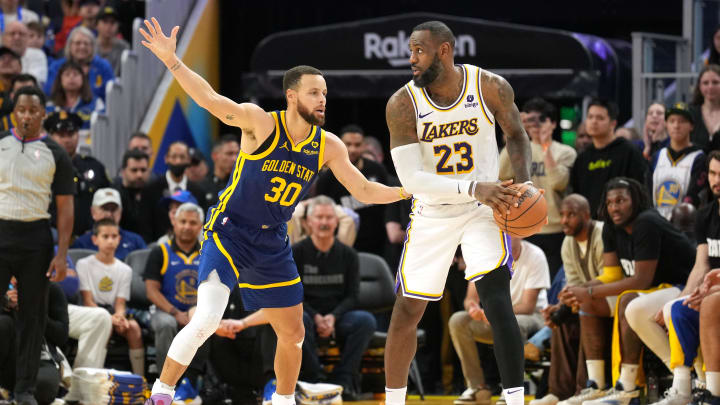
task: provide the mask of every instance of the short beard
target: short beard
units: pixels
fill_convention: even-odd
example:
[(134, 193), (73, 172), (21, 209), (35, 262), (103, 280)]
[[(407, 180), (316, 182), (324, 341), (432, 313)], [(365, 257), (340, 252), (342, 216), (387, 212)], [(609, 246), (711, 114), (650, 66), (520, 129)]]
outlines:
[(584, 227), (584, 224), (581, 223), (571, 230), (571, 235), (569, 236), (576, 237), (582, 232), (582, 231)]
[(414, 84), (418, 87), (423, 88), (429, 85), (438, 77), (442, 70), (442, 66), (439, 59), (436, 54), (433, 61), (429, 67), (418, 77), (413, 79)]
[(312, 125), (321, 126), (325, 123), (325, 117), (316, 118), (311, 110), (303, 105), (299, 100), (297, 106), (297, 110), (300, 116), (307, 122)]

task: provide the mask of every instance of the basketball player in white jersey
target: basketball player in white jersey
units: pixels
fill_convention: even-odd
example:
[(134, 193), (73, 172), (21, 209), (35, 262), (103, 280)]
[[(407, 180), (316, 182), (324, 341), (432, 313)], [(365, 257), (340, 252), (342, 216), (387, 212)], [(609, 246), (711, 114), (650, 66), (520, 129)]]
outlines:
[[(485, 316), (492, 326), (495, 344), (494, 348), (508, 405), (524, 404), (523, 375), (524, 361), (522, 340), (511, 303), (509, 284), (512, 263), (509, 236), (500, 231), (493, 219), (493, 210), (508, 210), (518, 192), (508, 188), (512, 181), (498, 183), (498, 150), (496, 145), (495, 124), (499, 123), (507, 137), (507, 146), (517, 182), (529, 181), (530, 145), (515, 105), (513, 89), (503, 78), (471, 65), (454, 65), (454, 35), (443, 22), (431, 21), (415, 26), (409, 40), (413, 79), (390, 98), (385, 112), (391, 139), (391, 152), (398, 176), (405, 189), (414, 195), (412, 214), (396, 281), (397, 298), (393, 311), (385, 350), (386, 388), (386, 405), (404, 405), (409, 367), (416, 350), (416, 330), (428, 301), (441, 299), (452, 258), (459, 244), (467, 266), (466, 279), (476, 284), (482, 307), (477, 306), (473, 312), (478, 320)], [(473, 403), (485, 403), (470, 390), (463, 396)]]

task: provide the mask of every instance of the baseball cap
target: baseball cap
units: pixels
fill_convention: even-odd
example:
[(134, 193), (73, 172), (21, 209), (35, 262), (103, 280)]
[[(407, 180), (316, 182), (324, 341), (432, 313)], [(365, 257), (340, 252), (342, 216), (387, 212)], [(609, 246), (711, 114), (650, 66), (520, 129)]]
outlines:
[(21, 60), (21, 57), (16, 52), (9, 48), (5, 46), (0, 46), (0, 57), (6, 54), (10, 54), (11, 55), (16, 59)]
[(666, 121), (671, 115), (675, 114), (684, 116), (686, 119), (692, 123), (695, 123), (692, 115), (690, 112), (687, 104), (683, 102), (678, 102), (667, 108), (665, 116)]
[(92, 206), (99, 207), (109, 203), (114, 203), (121, 207), (122, 207), (121, 199), (120, 195), (118, 191), (112, 188), (101, 188), (96, 191), (93, 197)]
[(78, 130), (82, 127), (83, 121), (78, 114), (61, 110), (52, 113), (46, 118), (43, 125), (46, 130), (51, 133), (62, 132), (74, 132)]
[(98, 20), (102, 20), (108, 18), (112, 18), (117, 21), (119, 21), (119, 17), (117, 12), (116, 11), (113, 7), (105, 6), (107, 7), (102, 8), (97, 17)]
[(165, 205), (169, 205), (170, 201), (174, 201), (182, 204), (188, 202), (195, 203), (193, 204), (199, 205), (196, 199), (189, 191), (185, 190), (181, 190), (175, 192), (169, 196), (163, 198), (161, 202)]

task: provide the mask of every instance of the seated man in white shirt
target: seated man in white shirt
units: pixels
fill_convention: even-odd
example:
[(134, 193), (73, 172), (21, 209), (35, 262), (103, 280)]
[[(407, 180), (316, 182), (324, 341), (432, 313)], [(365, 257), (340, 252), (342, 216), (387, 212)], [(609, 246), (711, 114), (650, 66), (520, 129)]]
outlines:
[[(449, 321), (449, 328), (453, 344), (461, 362), (463, 374), (466, 380), (467, 389), (454, 403), (458, 405), (463, 404), (489, 405), (492, 391), (486, 386), (476, 343), (493, 344), (492, 330), (483, 310), (479, 305), (479, 297), (474, 283), (468, 283), (467, 295), (464, 301), (465, 311), (454, 312)], [(540, 311), (547, 305), (546, 289), (550, 288), (550, 276), (546, 256), (540, 248), (519, 238), (512, 237), (513, 276), (510, 282), (511, 298), (514, 312), (524, 340), (545, 325)]]
[(14, 21), (7, 24), (2, 35), (2, 44), (15, 52), (21, 57), (22, 73), (28, 73), (35, 77), (38, 83), (42, 86), (46, 83), (48, 74), (48, 63), (46, 55), (42, 50), (28, 47), (29, 31), (25, 24), (19, 21)]

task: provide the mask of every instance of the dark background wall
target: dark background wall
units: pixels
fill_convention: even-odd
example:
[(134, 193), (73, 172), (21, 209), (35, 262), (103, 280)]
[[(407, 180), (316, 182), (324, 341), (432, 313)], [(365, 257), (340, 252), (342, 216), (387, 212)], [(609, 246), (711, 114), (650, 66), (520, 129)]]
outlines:
[[(644, 31), (680, 35), (682, 28), (682, 1), (617, 0), (577, 1), (560, 0), (556, 1), (493, 1), (475, 0), (413, 1), (407, 0), (317, 1), (295, 2), (275, 0), (245, 1), (239, 0), (221, 0), (221, 93), (240, 102), (241, 73), (248, 70), (249, 60), (256, 45), (265, 37), (274, 32), (397, 14), (414, 11), (423, 11), (559, 29), (596, 35), (607, 38), (630, 40), (631, 31)], [(386, 137), (384, 123), (385, 99), (370, 99), (355, 101), (334, 99), (329, 88), (327, 129), (333, 131), (350, 122), (357, 122), (384, 142)], [(261, 100), (262, 107), (268, 109), (283, 108), (283, 100)], [(408, 30), (412, 27), (398, 27)], [(518, 95), (527, 98), (532, 95)]]

